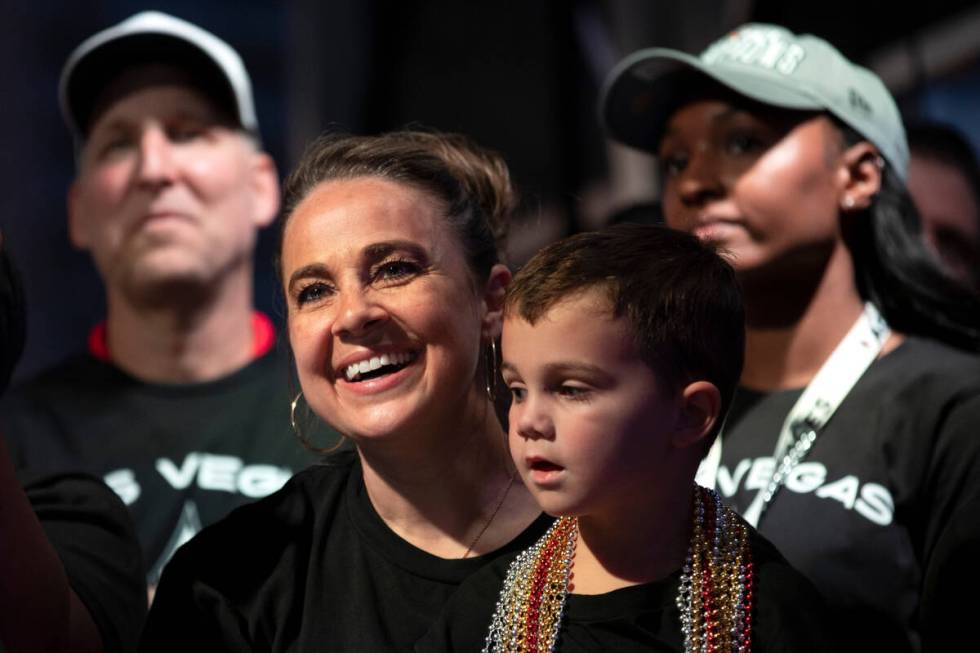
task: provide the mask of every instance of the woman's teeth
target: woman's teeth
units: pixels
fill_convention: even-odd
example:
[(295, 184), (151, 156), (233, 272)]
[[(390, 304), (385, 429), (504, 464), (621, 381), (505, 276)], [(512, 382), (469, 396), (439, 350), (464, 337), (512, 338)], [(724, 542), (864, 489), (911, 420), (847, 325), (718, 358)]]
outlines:
[(353, 381), (362, 375), (370, 372), (378, 370), (383, 367), (391, 365), (395, 366), (407, 364), (412, 359), (413, 354), (407, 353), (397, 353), (385, 354), (368, 359), (349, 365), (346, 369), (345, 373), (348, 381)]

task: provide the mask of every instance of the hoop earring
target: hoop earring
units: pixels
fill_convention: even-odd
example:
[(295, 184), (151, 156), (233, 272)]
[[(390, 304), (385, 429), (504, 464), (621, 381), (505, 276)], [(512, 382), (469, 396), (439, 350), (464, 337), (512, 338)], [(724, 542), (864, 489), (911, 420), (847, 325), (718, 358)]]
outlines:
[[(296, 410), (300, 400), (304, 398), (302, 391), (300, 391), (290, 404), (290, 424), (295, 436), (305, 448), (319, 454), (328, 454), (338, 450), (344, 444), (346, 437), (342, 434), (338, 432), (338, 440), (333, 446), (326, 448), (316, 446), (311, 439), (304, 434), (296, 418)], [(307, 411), (311, 410), (307, 407)]]
[(303, 443), (307, 446), (311, 444), (308, 439), (303, 433), (296, 420), (296, 408), (303, 396), (302, 390), (300, 391), (292, 401), (290, 404), (290, 424), (295, 436)]
[(491, 403), (494, 403), (496, 399), (497, 376), (498, 372), (497, 361), (497, 351), (495, 339), (491, 339), (489, 345), (484, 354), (487, 375), (485, 380), (487, 396)]

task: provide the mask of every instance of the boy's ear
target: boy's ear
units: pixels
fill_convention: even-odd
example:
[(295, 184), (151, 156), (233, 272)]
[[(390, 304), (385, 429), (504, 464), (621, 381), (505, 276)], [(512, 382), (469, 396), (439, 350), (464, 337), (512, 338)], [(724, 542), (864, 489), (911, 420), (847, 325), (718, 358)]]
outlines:
[(707, 381), (696, 381), (689, 384), (682, 389), (680, 395), (680, 414), (678, 424), (672, 436), (672, 443), (676, 448), (681, 449), (699, 445), (712, 431), (720, 418), (721, 404), (720, 392), (715, 385)]
[(483, 291), (484, 314), (482, 320), (482, 334), (485, 341), (500, 338), (501, 331), (503, 308), (506, 289), (512, 278), (512, 273), (505, 265), (498, 263), (492, 267)]

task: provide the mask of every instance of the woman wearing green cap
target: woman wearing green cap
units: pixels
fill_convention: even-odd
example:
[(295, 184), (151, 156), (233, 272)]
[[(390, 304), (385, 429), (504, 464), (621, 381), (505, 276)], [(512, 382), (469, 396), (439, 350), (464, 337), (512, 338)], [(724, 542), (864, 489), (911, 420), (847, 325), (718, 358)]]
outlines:
[(917, 650), (930, 645), (936, 623), (919, 616), (950, 614), (923, 594), (923, 578), (940, 573), (950, 579), (948, 560), (960, 559), (970, 533), (950, 534), (948, 523), (978, 523), (963, 516), (980, 492), (980, 361), (968, 352), (980, 343), (980, 310), (975, 300), (946, 277), (923, 245), (917, 215), (905, 187), (908, 150), (899, 113), (890, 94), (875, 74), (851, 63), (825, 41), (766, 24), (743, 26), (712, 45), (699, 57), (660, 48), (633, 53), (612, 72), (603, 91), (602, 117), (613, 138), (658, 156), (666, 222), (723, 248), (738, 271), (747, 307), (746, 361), (740, 387), (718, 447), (703, 461), (698, 480), (714, 487), (816, 584), (834, 606), (855, 650)]

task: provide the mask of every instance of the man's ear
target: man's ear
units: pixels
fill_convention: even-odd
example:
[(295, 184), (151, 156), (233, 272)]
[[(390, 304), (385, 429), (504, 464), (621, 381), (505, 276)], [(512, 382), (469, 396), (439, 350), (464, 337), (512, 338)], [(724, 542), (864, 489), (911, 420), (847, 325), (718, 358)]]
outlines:
[(860, 211), (868, 209), (881, 188), (883, 160), (875, 147), (866, 141), (862, 141), (847, 148), (841, 155), (838, 172), (839, 187), (838, 200), (841, 211), (847, 213)]
[(81, 190), (76, 179), (69, 185), (67, 196), (68, 230), (70, 240), (77, 249), (85, 250), (89, 248), (90, 242), (87, 226), (82, 217), (82, 211), (80, 210), (81, 196)]
[(483, 290), (483, 296), (484, 314), (482, 320), (482, 334), (485, 341), (500, 338), (501, 331), (503, 308), (506, 289), (512, 278), (512, 274), (508, 267), (499, 263), (492, 267)]
[(250, 183), (254, 197), (254, 218), (256, 227), (260, 228), (268, 226), (277, 216), (280, 206), (280, 188), (277, 170), (273, 159), (267, 153), (256, 151), (253, 156)]
[(699, 445), (712, 431), (721, 417), (721, 399), (720, 392), (715, 385), (707, 381), (696, 381), (689, 384), (682, 389), (679, 396), (680, 406), (680, 412), (677, 425), (672, 436), (672, 443), (676, 448), (681, 449)]

